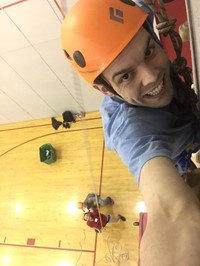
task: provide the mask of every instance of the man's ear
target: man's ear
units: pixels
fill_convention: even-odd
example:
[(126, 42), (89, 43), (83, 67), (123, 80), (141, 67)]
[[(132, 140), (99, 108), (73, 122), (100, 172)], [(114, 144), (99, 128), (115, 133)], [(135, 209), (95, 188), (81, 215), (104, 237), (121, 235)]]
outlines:
[(98, 90), (102, 93), (107, 96), (112, 97), (115, 95), (107, 89), (104, 85), (100, 84), (95, 84), (94, 82), (93, 87)]

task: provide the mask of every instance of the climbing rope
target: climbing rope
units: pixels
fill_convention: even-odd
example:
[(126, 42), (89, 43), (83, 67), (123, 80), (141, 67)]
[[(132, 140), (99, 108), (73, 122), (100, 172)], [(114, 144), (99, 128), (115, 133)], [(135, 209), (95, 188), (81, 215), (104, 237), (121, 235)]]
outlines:
[[(192, 111), (196, 118), (200, 121), (200, 113), (197, 106), (198, 106), (198, 98), (195, 92), (192, 88), (193, 81), (191, 76), (192, 70), (191, 68), (187, 66), (187, 62), (186, 58), (182, 57), (182, 40), (180, 36), (175, 30), (176, 23), (176, 19), (173, 19), (169, 20), (167, 14), (165, 6), (163, 0), (157, 0), (155, 1), (151, 0), (143, 0), (144, 3), (151, 9), (155, 16), (157, 21), (157, 25), (156, 27), (159, 33), (159, 34), (163, 34), (166, 37), (168, 34), (172, 42), (176, 55), (176, 57), (172, 63), (172, 66), (174, 70), (174, 72), (178, 74), (183, 77), (185, 84), (189, 90)], [(153, 3), (155, 2), (157, 1), (157, 2), (157, 4)], [(159, 6), (159, 11), (158, 9)]]

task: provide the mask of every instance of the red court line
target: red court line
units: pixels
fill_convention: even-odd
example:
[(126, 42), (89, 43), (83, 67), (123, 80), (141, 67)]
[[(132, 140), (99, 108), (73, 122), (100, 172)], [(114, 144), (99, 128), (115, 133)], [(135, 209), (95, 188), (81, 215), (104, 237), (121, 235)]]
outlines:
[[(85, 252), (94, 253), (93, 262), (93, 266), (95, 266), (96, 262), (96, 257), (97, 241), (98, 237), (96, 232), (94, 247), (94, 250), (86, 250), (74, 249), (60, 248), (60, 244), (62, 243), (59, 243), (59, 247), (55, 248), (56, 247), (35, 246), (29, 246), (25, 245), (13, 244), (0, 243), (0, 247), (1, 246), (22, 247), (23, 249), (24, 247), (29, 248), (44, 249), (70, 251), (81, 252)], [(0, 157), (17, 148), (25, 144), (40, 138), (50, 135), (58, 134), (63, 133), (67, 133), (85, 130), (102, 129), (102, 126), (97, 127), (84, 129), (78, 129), (67, 131), (54, 132), (52, 133), (46, 134), (42, 136), (37, 137), (20, 144), (14, 147), (0, 155)], [(103, 173), (104, 157), (105, 147), (105, 143), (103, 139), (102, 158), (101, 164), (100, 183), (99, 194), (101, 193), (102, 179)], [(87, 120), (92, 120), (101, 119), (101, 117), (96, 118), (89, 119)], [(31, 126), (34, 127), (39, 127), (37, 126)], [(79, 122), (83, 122), (81, 121), (76, 121)], [(10, 130), (14, 130), (16, 129), (12, 129)]]
[(95, 239), (94, 252), (93, 262), (93, 266), (97, 265), (96, 264), (96, 256), (97, 244), (98, 234), (96, 233)]
[(51, 250), (58, 250), (67, 251), (80, 252), (93, 253), (96, 251), (92, 250), (89, 250), (75, 249), (62, 248), (56, 247), (39, 246), (32, 246), (24, 245), (16, 244), (0, 243), (0, 246), (8, 246), (13, 247), (28, 248), (42, 249)]
[(19, 1), (18, 1), (14, 3), (7, 5), (3, 7), (0, 7), (0, 10), (2, 10), (10, 7), (21, 3), (29, 0), (21, 0)]
[[(99, 195), (101, 195), (102, 182), (103, 172), (104, 159), (105, 143), (103, 139), (102, 157), (101, 166), (100, 178), (99, 185), (100, 183), (99, 188)], [(93, 262), (93, 266), (95, 266), (96, 260), (96, 255), (97, 243), (98, 235), (96, 232), (94, 247), (94, 255)]]
[[(25, 129), (34, 128), (47, 126), (51, 126), (51, 123), (47, 123), (49, 124), (36, 125), (32, 126), (26, 126), (17, 128), (13, 128), (0, 130), (0, 134), (2, 132), (8, 131), (11, 131)], [(100, 117), (96, 117), (98, 118), (93, 118), (85, 119), (82, 121), (83, 120), (76, 121), (76, 123), (83, 122), (83, 121), (87, 121), (98, 120), (102, 118)]]
[(102, 183), (103, 172), (104, 160), (105, 147), (105, 143), (103, 139), (103, 143), (102, 156), (101, 167), (100, 180), (99, 195), (101, 195)]
[(61, 13), (62, 15), (64, 19), (65, 17), (65, 15), (62, 9), (56, 0), (54, 0), (55, 3), (57, 7)]
[(38, 139), (48, 136), (56, 134), (65, 133), (72, 133), (80, 131), (100, 129), (103, 127), (101, 126), (97, 127), (84, 129), (78, 129), (67, 131), (63, 131), (46, 134), (38, 137), (32, 138), (34, 139), (29, 140), (17, 145), (1, 154), (0, 153), (0, 157), (1, 157), (6, 154), (19, 147), (28, 143), (37, 139)]

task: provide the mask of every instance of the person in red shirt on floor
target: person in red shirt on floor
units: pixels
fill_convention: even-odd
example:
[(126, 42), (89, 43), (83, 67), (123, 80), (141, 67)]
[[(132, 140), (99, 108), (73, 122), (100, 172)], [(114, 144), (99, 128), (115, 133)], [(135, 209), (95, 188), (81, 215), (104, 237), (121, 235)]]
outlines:
[(126, 221), (126, 218), (123, 216), (119, 214), (116, 216), (107, 215), (100, 213), (99, 212), (97, 209), (94, 209), (93, 212), (90, 212), (84, 213), (83, 218), (86, 222), (87, 220), (87, 225), (93, 228), (94, 228), (97, 233), (101, 232), (103, 228), (108, 224), (106, 223), (115, 223), (119, 221), (119, 220)]

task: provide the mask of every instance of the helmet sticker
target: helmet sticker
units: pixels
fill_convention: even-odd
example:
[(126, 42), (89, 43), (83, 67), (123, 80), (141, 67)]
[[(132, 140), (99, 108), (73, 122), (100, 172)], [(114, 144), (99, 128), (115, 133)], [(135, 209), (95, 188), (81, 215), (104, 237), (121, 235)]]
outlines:
[[(123, 11), (122, 11), (118, 9), (115, 10), (114, 8), (109, 8), (110, 18), (112, 20), (123, 24), (124, 23), (123, 16)], [(116, 10), (116, 14), (115, 12)]]

